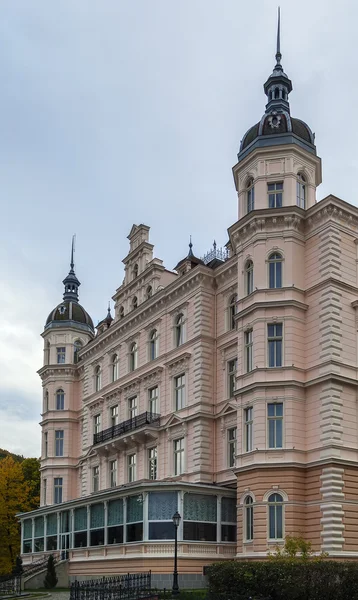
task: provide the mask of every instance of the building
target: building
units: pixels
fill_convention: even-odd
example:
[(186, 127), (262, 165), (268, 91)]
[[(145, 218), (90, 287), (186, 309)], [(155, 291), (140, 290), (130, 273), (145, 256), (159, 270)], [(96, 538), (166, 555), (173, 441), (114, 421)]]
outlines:
[(316, 188), (321, 182), (321, 161), (316, 152), (315, 138), (307, 124), (291, 116), (289, 98), (293, 85), (283, 70), (278, 36), (275, 68), (264, 85), (267, 102), (263, 118), (244, 134), (233, 173), (238, 196), (238, 221), (229, 228), (226, 250), (215, 248), (201, 260), (194, 255), (191, 243), (188, 255), (170, 272), (154, 255), (147, 225), (133, 225), (129, 238), (129, 251), (124, 260), (125, 279), (114, 295), (114, 319), (110, 314), (94, 328), (91, 318), (78, 302), (79, 282), (74, 272), (73, 257), (62, 302), (49, 314), (44, 330), (44, 364), (39, 372), (43, 386), (41, 493), (41, 508), (22, 516), (22, 548), (24, 563), (50, 551), (69, 550), (69, 576), (82, 577), (151, 569), (169, 586), (174, 553), (172, 516), (177, 509), (181, 515), (179, 530), (179, 571), (184, 585), (201, 576), (203, 566), (215, 560), (262, 557), (288, 534), (301, 535), (312, 542), (315, 552), (325, 551), (333, 557), (358, 557), (356, 530), (358, 476), (357, 345), (358, 317), (358, 208), (332, 196), (316, 203)]

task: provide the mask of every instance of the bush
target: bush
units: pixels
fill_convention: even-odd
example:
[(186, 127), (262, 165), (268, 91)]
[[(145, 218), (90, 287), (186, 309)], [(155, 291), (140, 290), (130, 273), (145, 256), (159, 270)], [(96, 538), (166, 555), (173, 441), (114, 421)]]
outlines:
[(47, 568), (47, 572), (44, 581), (44, 587), (48, 589), (54, 588), (56, 585), (58, 581), (58, 579), (56, 575), (56, 572), (53, 555), (50, 555), (48, 559)]
[(221, 563), (215, 563), (207, 567), (207, 572), (209, 584), (209, 597), (228, 597), (232, 600), (243, 598), (278, 600), (331, 600), (358, 600), (358, 564), (354, 562), (338, 562), (331, 560), (299, 559), (294, 560), (288, 559), (282, 559), (263, 561), (233, 561)]

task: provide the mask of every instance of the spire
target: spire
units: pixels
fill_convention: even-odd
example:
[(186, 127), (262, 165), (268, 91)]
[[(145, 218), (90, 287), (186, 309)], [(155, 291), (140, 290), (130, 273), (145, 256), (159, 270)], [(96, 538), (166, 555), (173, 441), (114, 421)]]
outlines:
[(280, 7), (278, 7), (277, 37), (276, 44), (276, 64), (272, 73), (264, 85), (264, 90), (268, 100), (266, 107), (266, 113), (280, 113), (285, 112), (289, 113), (290, 111), (288, 96), (292, 89), (292, 83), (284, 71), (281, 62), (282, 58), (281, 49), (281, 20)]
[(107, 325), (108, 328), (113, 320), (113, 318), (111, 314), (110, 301), (108, 303), (108, 310), (107, 315), (105, 321)]
[(189, 250), (188, 257), (192, 257), (193, 255), (192, 247), (193, 247), (192, 241), (192, 237), (190, 234)]
[(63, 297), (64, 301), (69, 301), (78, 302), (78, 289), (81, 284), (77, 278), (74, 271), (74, 262), (75, 240), (75, 235), (72, 236), (71, 255), (70, 270), (67, 276), (63, 281), (65, 288)]

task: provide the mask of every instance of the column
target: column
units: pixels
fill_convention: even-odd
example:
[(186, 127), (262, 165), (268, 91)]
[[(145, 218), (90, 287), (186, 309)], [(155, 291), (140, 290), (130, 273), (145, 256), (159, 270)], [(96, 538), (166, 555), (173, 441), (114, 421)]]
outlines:
[(108, 529), (107, 525), (108, 519), (108, 502), (106, 499), (104, 502), (104, 546), (107, 546), (108, 544)]
[(184, 511), (184, 492), (179, 490), (178, 495), (178, 511), (181, 516), (180, 525), (179, 523), (178, 532), (178, 541), (183, 541), (183, 531)]
[(127, 539), (126, 531), (127, 513), (127, 499), (125, 496), (123, 499), (123, 545), (126, 543)]
[(221, 512), (221, 506), (222, 500), (221, 496), (217, 496), (217, 542), (221, 542), (222, 541), (221, 536), (221, 523), (222, 519)]
[(44, 551), (48, 550), (47, 549), (47, 515), (48, 514), (44, 515)]
[(144, 491), (143, 496), (143, 541), (147, 541), (148, 539), (148, 528), (149, 530), (148, 523), (148, 493)]
[(87, 505), (87, 546), (90, 546), (90, 505)]
[(35, 526), (35, 518), (33, 517), (31, 518), (32, 524), (32, 540), (31, 540), (32, 554), (34, 551), (34, 542)]

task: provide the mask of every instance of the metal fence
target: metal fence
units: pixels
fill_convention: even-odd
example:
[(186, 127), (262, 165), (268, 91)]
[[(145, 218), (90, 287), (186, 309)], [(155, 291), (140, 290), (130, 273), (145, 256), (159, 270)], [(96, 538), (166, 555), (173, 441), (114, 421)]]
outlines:
[(6, 596), (19, 595), (21, 592), (21, 576), (14, 576), (8, 575), (10, 576), (4, 576), (0, 577), (0, 596)]
[(116, 577), (103, 578), (94, 580), (82, 581), (76, 581), (71, 584), (70, 589), (70, 600), (135, 600), (148, 598), (152, 598), (151, 587), (151, 571), (147, 573), (129, 574)]

